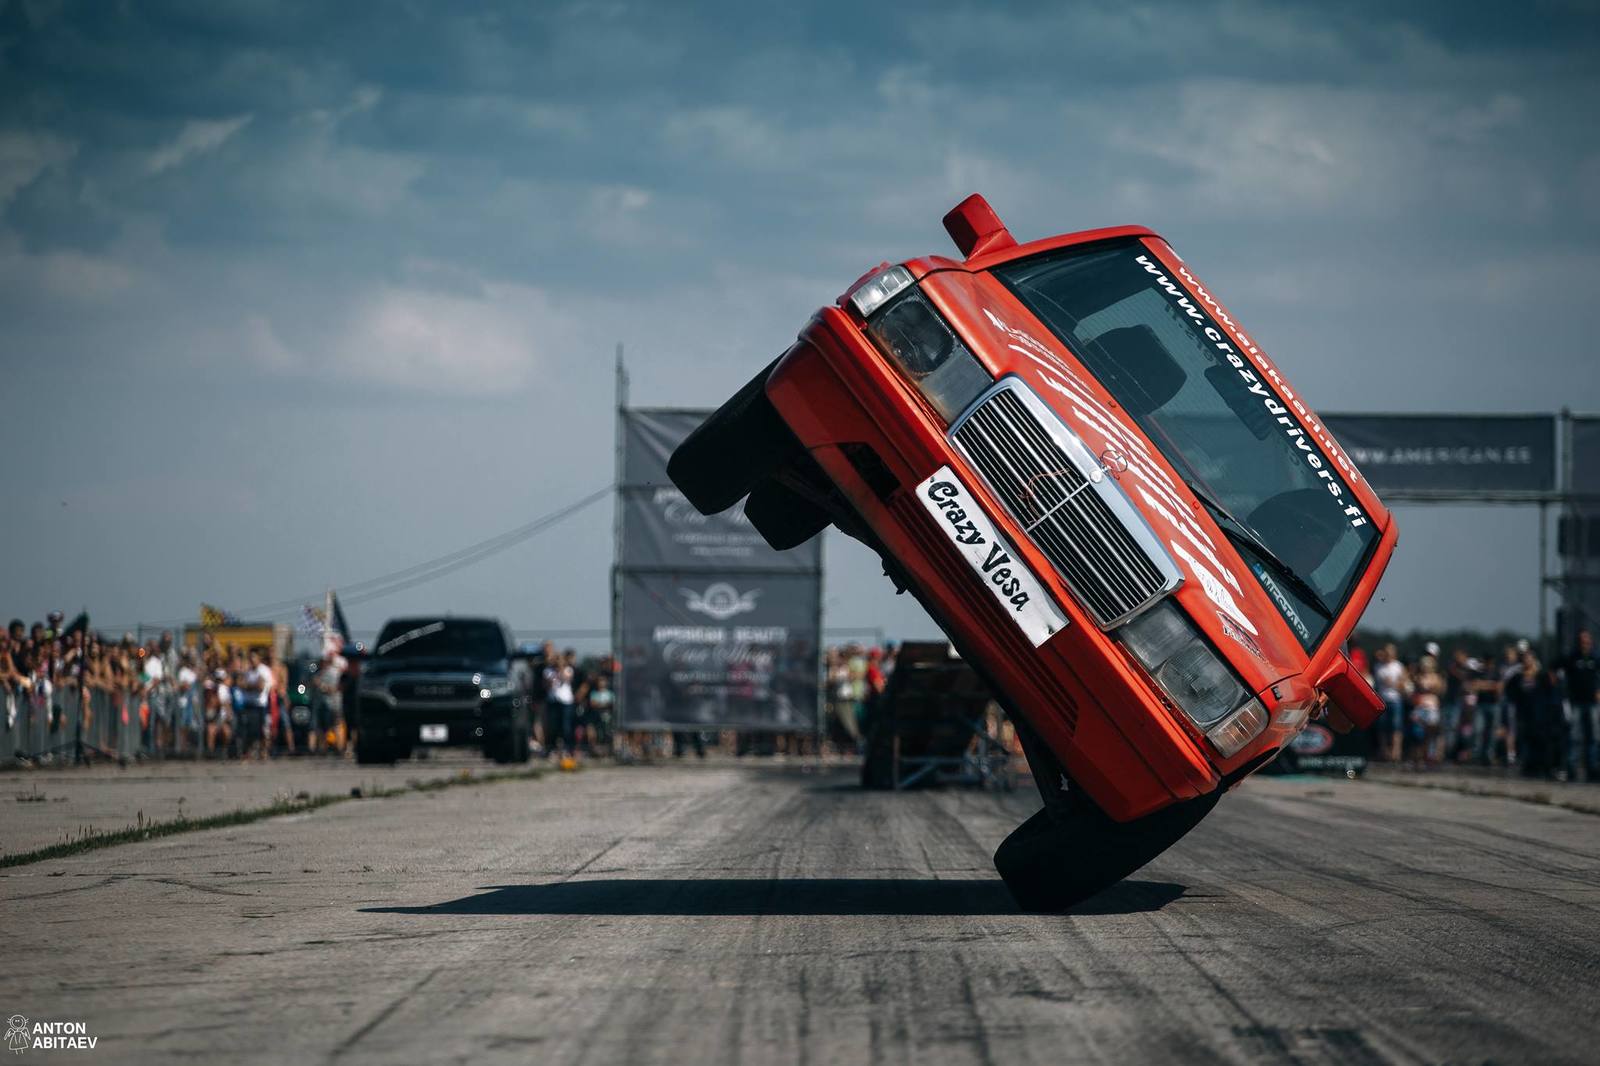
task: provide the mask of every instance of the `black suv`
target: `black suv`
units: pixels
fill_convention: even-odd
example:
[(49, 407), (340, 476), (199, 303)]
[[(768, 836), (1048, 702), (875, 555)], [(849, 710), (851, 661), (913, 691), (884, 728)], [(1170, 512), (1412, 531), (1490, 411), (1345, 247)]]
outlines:
[(386, 623), (361, 670), (358, 704), (357, 762), (365, 764), (388, 763), (408, 757), (415, 747), (472, 746), (499, 763), (524, 763), (529, 757), (532, 670), (525, 657), (516, 654), (510, 632), (495, 618), (432, 617), (397, 618)]

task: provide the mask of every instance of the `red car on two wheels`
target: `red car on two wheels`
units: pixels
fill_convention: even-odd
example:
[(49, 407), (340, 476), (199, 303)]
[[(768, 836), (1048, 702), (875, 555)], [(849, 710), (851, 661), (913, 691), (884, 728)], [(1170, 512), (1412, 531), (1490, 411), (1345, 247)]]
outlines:
[(1350, 459), (1276, 365), (1175, 252), (1152, 230), (1125, 225), (1017, 243), (981, 196), (971, 196), (944, 219), (963, 259), (932, 256), (879, 266), (811, 319), (787, 351), (753, 378), (678, 448), (668, 469), (676, 485), (705, 514), (738, 504), (774, 548), (796, 547), (831, 523), (877, 550), (892, 581), (915, 596), (991, 686), (1017, 725), (1045, 806), (1000, 845), (995, 864), (1020, 904), (1059, 911), (1128, 875), (1196, 825), (1231, 785), (1272, 760), (1315, 715), (1342, 729), (1370, 724), (1382, 705), (1340, 650), (1374, 591), (1397, 541), (1396, 524)]

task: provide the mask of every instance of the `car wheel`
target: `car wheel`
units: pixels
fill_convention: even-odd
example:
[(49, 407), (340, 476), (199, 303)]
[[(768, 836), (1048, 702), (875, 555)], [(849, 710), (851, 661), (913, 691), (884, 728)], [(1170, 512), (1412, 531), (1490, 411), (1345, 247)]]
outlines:
[(668, 476), (702, 514), (717, 514), (729, 508), (750, 492), (768, 474), (800, 450), (798, 442), (768, 398), (764, 387), (776, 360), (760, 372), (689, 435), (675, 450), (668, 462)]
[(759, 482), (751, 491), (745, 506), (745, 515), (773, 550), (782, 551), (798, 547), (823, 531), (831, 520), (825, 512), (793, 490), (769, 477)]
[(505, 738), (486, 742), (484, 748), (484, 756), (497, 764), (504, 765), (512, 762), (515, 743), (515, 734), (513, 733)]
[(1041, 809), (1010, 834), (995, 853), (994, 864), (1018, 905), (1026, 911), (1055, 913), (1065, 911), (1117, 883), (1162, 853), (1193, 829), (1216, 804), (1223, 790), (1219, 788), (1210, 794), (1171, 805), (1145, 817), (1119, 824), (1080, 795), (1073, 804)]

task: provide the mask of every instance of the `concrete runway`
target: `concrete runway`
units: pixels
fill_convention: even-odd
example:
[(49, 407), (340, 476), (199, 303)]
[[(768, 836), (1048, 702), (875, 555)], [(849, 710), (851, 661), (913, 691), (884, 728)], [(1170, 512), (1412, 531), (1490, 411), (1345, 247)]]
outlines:
[(213, 817), (299, 798), (350, 796), (353, 789), (367, 795), (450, 780), (518, 770), (523, 768), (498, 766), (471, 752), (450, 749), (426, 760), (409, 760), (394, 766), (359, 766), (350, 760), (327, 758), (278, 759), (264, 762), (169, 760), (120, 767), (101, 763), (89, 768), (65, 766), (0, 774), (0, 802), (6, 813), (0, 821), (0, 857), (65, 843), (89, 833), (107, 833), (156, 822)]
[(24, 1061), (136, 1062), (774, 1062), (1017, 1063), (1110, 1062), (1595, 1062), (1600, 1055), (1600, 818), (1532, 804), (1360, 782), (1252, 779), (1194, 833), (1147, 869), (1068, 917), (1017, 914), (989, 864), (994, 846), (1038, 804), (1029, 792), (861, 794), (848, 773), (724, 765), (613, 769), (347, 803), (312, 813), (156, 840), (0, 871), (0, 1015), (82, 1022), (99, 1041), (95, 1052), (30, 1052)]

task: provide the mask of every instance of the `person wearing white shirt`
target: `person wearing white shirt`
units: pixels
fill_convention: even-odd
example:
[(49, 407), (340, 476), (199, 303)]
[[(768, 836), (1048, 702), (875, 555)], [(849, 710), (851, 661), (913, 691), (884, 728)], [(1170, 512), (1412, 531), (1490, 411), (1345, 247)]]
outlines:
[(253, 752), (258, 753), (258, 759), (265, 760), (267, 756), (266, 719), (274, 678), (271, 668), (267, 666), (260, 650), (252, 650), (249, 654), (249, 668), (244, 674), (242, 686), (246, 694), (246, 702), (250, 711), (249, 718), (240, 722), (242, 757), (248, 759)]
[(177, 747), (179, 751), (186, 749), (191, 740), (197, 739), (200, 732), (199, 710), (197, 704), (199, 697), (199, 675), (195, 669), (192, 653), (186, 651), (180, 658), (175, 674), (178, 716)]

